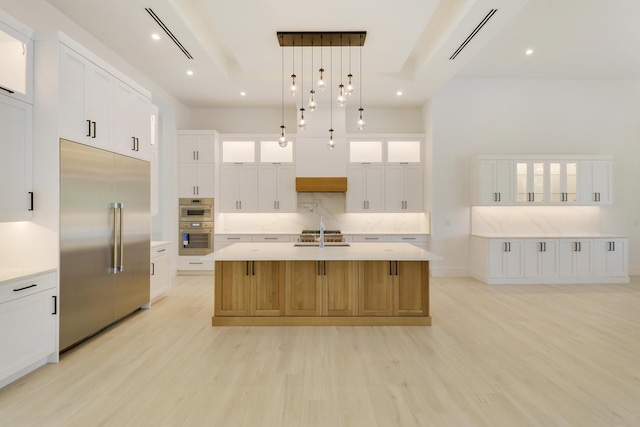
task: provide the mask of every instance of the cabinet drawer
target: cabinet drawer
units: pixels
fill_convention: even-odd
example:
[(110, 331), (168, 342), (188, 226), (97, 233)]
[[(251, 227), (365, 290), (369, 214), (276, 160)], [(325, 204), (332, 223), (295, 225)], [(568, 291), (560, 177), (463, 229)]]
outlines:
[(159, 257), (166, 255), (169, 255), (170, 251), (169, 245), (161, 245), (163, 246), (158, 246), (151, 248), (151, 250), (150, 255), (151, 259)]
[(233, 243), (244, 242), (251, 242), (252, 240), (252, 236), (250, 235), (215, 235), (215, 242), (229, 243), (229, 244)]
[(54, 273), (50, 273), (48, 274), (40, 275), (24, 279), (19, 279), (3, 285), (0, 285), (0, 303), (4, 303), (12, 300), (40, 292), (55, 287), (55, 282)]
[(385, 235), (355, 235), (351, 238), (353, 242), (385, 242), (389, 241), (389, 236)]
[(254, 235), (252, 241), (255, 242), (289, 242), (290, 240), (290, 236), (288, 235)]
[(209, 260), (205, 261), (201, 260), (197, 257), (179, 257), (178, 262), (178, 270), (189, 271), (214, 271), (214, 260)]

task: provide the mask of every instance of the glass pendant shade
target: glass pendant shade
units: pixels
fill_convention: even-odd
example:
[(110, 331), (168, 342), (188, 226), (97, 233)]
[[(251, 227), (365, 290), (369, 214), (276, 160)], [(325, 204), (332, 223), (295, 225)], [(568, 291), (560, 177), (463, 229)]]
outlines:
[(344, 85), (340, 84), (339, 87), (339, 93), (337, 99), (337, 104), (340, 108), (341, 107), (345, 106), (346, 102), (345, 92), (344, 87)]
[(333, 129), (330, 129), (330, 138), (328, 142), (328, 147), (331, 151), (335, 146), (335, 142), (332, 135)]
[(325, 90), (326, 86), (326, 83), (323, 78), (324, 69), (322, 68), (319, 69), (320, 75), (319, 79), (317, 83), (318, 89), (323, 90), (321, 91)]
[(352, 74), (348, 74), (348, 84), (346, 88), (346, 91), (349, 96), (351, 96), (354, 91), (354, 87), (352, 83)]
[(357, 123), (359, 129), (362, 130), (363, 130), (365, 126), (365, 122), (363, 118), (363, 110), (361, 107), (359, 110), (359, 117)]
[(286, 148), (287, 144), (285, 133), (285, 126), (283, 125), (281, 125), (281, 134), (279, 138), (279, 146), (284, 148), (285, 146)]
[(310, 99), (308, 105), (308, 107), (310, 111), (314, 111), (316, 109), (317, 105), (314, 95), (316, 91), (312, 90), (310, 92)]
[(300, 108), (300, 112), (301, 112), (300, 118), (298, 122), (298, 127), (300, 130), (304, 130), (306, 126), (306, 124), (304, 114), (305, 109), (304, 108)]
[(292, 80), (291, 87), (290, 85), (289, 92), (293, 95), (295, 95), (297, 91), (297, 88), (295, 80), (296, 79), (296, 75), (294, 74), (291, 75)]

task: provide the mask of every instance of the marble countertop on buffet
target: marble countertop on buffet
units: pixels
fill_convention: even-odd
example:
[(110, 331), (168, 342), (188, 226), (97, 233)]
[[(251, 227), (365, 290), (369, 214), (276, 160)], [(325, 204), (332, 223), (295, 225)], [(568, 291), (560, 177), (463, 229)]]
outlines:
[(25, 279), (43, 274), (54, 272), (57, 270), (54, 268), (47, 269), (45, 268), (24, 268), (4, 267), (0, 267), (0, 286), (11, 281), (22, 279)]

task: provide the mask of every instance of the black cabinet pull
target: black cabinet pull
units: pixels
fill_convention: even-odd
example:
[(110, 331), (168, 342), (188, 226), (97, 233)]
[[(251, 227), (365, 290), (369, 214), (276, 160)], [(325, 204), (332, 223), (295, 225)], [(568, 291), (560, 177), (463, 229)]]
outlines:
[(159, 253), (166, 251), (166, 249), (161, 249), (156, 252)]
[(91, 120), (86, 120), (88, 124), (88, 134), (85, 136), (90, 137), (91, 137)]
[(131, 137), (132, 141), (132, 145), (131, 150), (134, 151), (136, 150), (136, 139), (135, 137)]
[(155, 263), (151, 263), (151, 275), (154, 276), (155, 274)]
[(53, 300), (53, 312), (50, 314), (55, 315), (57, 314), (57, 296), (53, 295), (55, 296), (52, 296)]
[(14, 292), (17, 292), (32, 288), (37, 286), (37, 284), (32, 284), (28, 286), (26, 286), (21, 288), (13, 289)]
[(392, 263), (393, 262), (389, 261), (389, 274), (390, 276), (394, 275), (392, 273)]
[(245, 269), (245, 275), (248, 276), (249, 274), (249, 261), (245, 261), (246, 264)]
[(399, 275), (398, 270), (399, 270), (399, 266), (398, 261), (395, 261), (395, 275), (397, 276)]
[(321, 275), (320, 268), (320, 261), (317, 261), (317, 275), (319, 276)]
[(34, 193), (32, 192), (28, 192), (30, 199), (30, 209), (29, 207), (28, 211), (33, 211), (34, 209)]
[(252, 263), (252, 267), (251, 268), (252, 272), (252, 276), (255, 276), (255, 261), (250, 262)]
[(544, 253), (545, 251), (546, 253), (546, 242), (543, 242)]
[(92, 138), (96, 138), (97, 134), (97, 124), (94, 120), (92, 123), (93, 127), (93, 133)]
[(0, 90), (6, 91), (7, 92), (11, 94), (15, 93), (15, 92), (7, 88), (0, 86)]

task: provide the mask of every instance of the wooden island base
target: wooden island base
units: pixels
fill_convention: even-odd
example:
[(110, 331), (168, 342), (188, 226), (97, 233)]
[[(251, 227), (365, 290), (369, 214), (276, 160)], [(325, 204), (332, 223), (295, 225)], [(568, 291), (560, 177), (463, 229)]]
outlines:
[(213, 326), (385, 326), (432, 325), (429, 313), (429, 261), (335, 260), (251, 260), (247, 261), (229, 260), (215, 260), (215, 296)]

